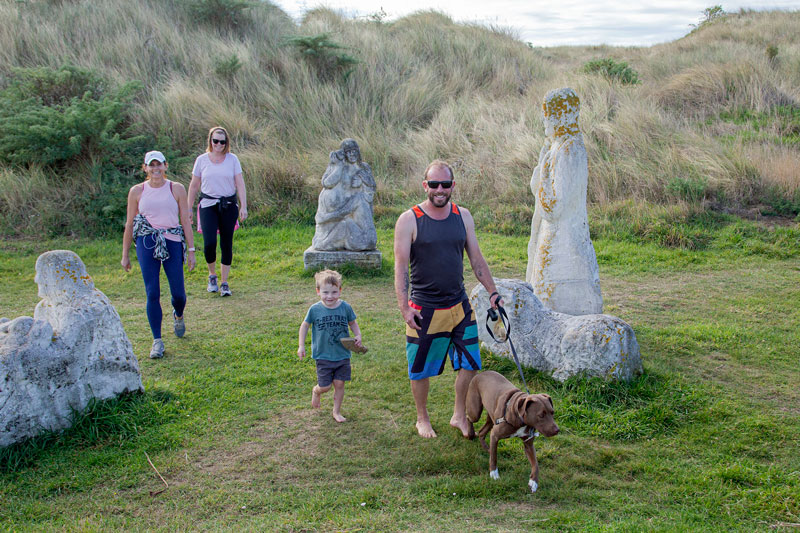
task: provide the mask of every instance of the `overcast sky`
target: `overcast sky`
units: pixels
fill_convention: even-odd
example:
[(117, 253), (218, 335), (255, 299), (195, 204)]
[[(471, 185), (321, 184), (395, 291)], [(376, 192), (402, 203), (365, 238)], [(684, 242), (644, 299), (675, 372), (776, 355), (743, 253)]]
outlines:
[[(644, 46), (671, 41), (685, 35), (700, 19), (705, 8), (715, 6), (715, 0), (644, 0), (627, 2), (604, 0), (561, 0), (557, 2), (538, 0), (360, 0), (271, 0), (297, 20), (308, 10), (320, 6), (343, 11), (347, 16), (365, 16), (383, 9), (390, 20), (419, 10), (434, 9), (444, 12), (459, 22), (469, 22), (513, 28), (521, 40), (539, 46), (601, 44), (635, 46)], [(800, 0), (754, 0), (749, 2), (721, 2), (723, 9), (728, 12), (735, 12), (742, 8), (796, 10), (800, 9)]]

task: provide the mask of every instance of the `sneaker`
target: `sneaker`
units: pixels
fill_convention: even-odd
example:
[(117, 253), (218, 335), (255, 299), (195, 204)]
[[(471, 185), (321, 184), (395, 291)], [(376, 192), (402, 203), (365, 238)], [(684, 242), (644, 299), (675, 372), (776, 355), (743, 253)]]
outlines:
[(161, 338), (157, 339), (154, 339), (150, 354), (150, 358), (155, 359), (159, 359), (164, 357), (165, 346)]
[(209, 275), (209, 279), (207, 288), (207, 292), (213, 293), (218, 292), (219, 288), (218, 289), (217, 276), (215, 275)]
[(183, 317), (179, 318), (176, 315), (175, 311), (173, 310), (174, 327), (174, 331), (175, 335), (179, 338), (183, 337), (186, 329)]
[(227, 282), (222, 282), (220, 288), (220, 295), (224, 297), (225, 296), (230, 296), (233, 294), (232, 293)]

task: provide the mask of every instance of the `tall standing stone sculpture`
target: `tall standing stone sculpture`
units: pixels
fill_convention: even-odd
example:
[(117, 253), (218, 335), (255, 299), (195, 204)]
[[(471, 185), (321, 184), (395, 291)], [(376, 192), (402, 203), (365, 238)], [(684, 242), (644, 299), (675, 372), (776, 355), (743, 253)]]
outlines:
[(547, 93), (543, 103), (544, 124), (548, 141), (541, 150), (539, 160), (531, 178), (531, 189), (536, 199), (529, 244), (526, 279), (533, 287), (535, 294), (545, 306), (555, 311), (571, 315), (599, 314), (603, 307), (596, 256), (590, 238), (586, 201), (588, 182), (588, 161), (583, 139), (578, 127), (579, 109), (579, 98), (571, 88), (563, 88)]
[(33, 317), (19, 317), (13, 320), (0, 319), (0, 446), (6, 446), (36, 435), (45, 430), (58, 430), (69, 426), (73, 410), (81, 412), (92, 398), (103, 400), (125, 393), (143, 390), (138, 364), (117, 312), (103, 293), (96, 289), (80, 258), (71, 251), (58, 250), (44, 253), (37, 259), (35, 280), (39, 287), (40, 302), (36, 307)]
[(330, 153), (329, 164), (321, 180), (323, 188), (319, 196), (317, 213), (315, 217), (316, 227), (311, 247), (304, 253), (304, 267), (331, 266), (349, 262), (369, 267), (380, 268), (381, 255), (377, 248), (377, 235), (373, 218), (373, 202), (375, 190), (375, 182), (370, 166), (362, 160), (358, 145), (354, 139), (346, 139), (342, 141), (340, 149)]

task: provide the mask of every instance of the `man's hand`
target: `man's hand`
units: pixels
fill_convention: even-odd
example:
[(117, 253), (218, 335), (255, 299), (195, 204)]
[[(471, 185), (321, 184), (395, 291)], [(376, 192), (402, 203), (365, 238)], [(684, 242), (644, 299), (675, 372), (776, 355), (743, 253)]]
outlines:
[(408, 326), (415, 330), (421, 330), (422, 316), (420, 312), (414, 309), (409, 306), (401, 311), (402, 314), (405, 321)]
[(354, 337), (354, 341), (356, 346), (360, 348), (363, 347), (362, 343), (362, 339), (360, 334)]
[[(493, 309), (497, 309), (498, 306), (502, 306), (503, 302), (504, 304), (502, 297), (498, 294), (493, 294), (490, 298), (490, 304)], [(494, 298), (494, 300), (492, 303), (492, 298)]]
[(298, 347), (297, 353), (300, 360), (301, 360), (306, 356), (306, 352), (305, 347), (300, 347), (299, 349)]

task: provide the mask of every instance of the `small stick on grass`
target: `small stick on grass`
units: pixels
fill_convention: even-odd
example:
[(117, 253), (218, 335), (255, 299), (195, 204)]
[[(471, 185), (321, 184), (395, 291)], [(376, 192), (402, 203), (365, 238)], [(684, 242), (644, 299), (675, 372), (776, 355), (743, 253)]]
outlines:
[(146, 451), (144, 453), (146, 457), (148, 462), (153, 469), (161, 480), (165, 485), (165, 487), (158, 491), (150, 491), (150, 496), (155, 496), (165, 491), (169, 486), (165, 479), (161, 475), (152, 462), (149, 457)]

